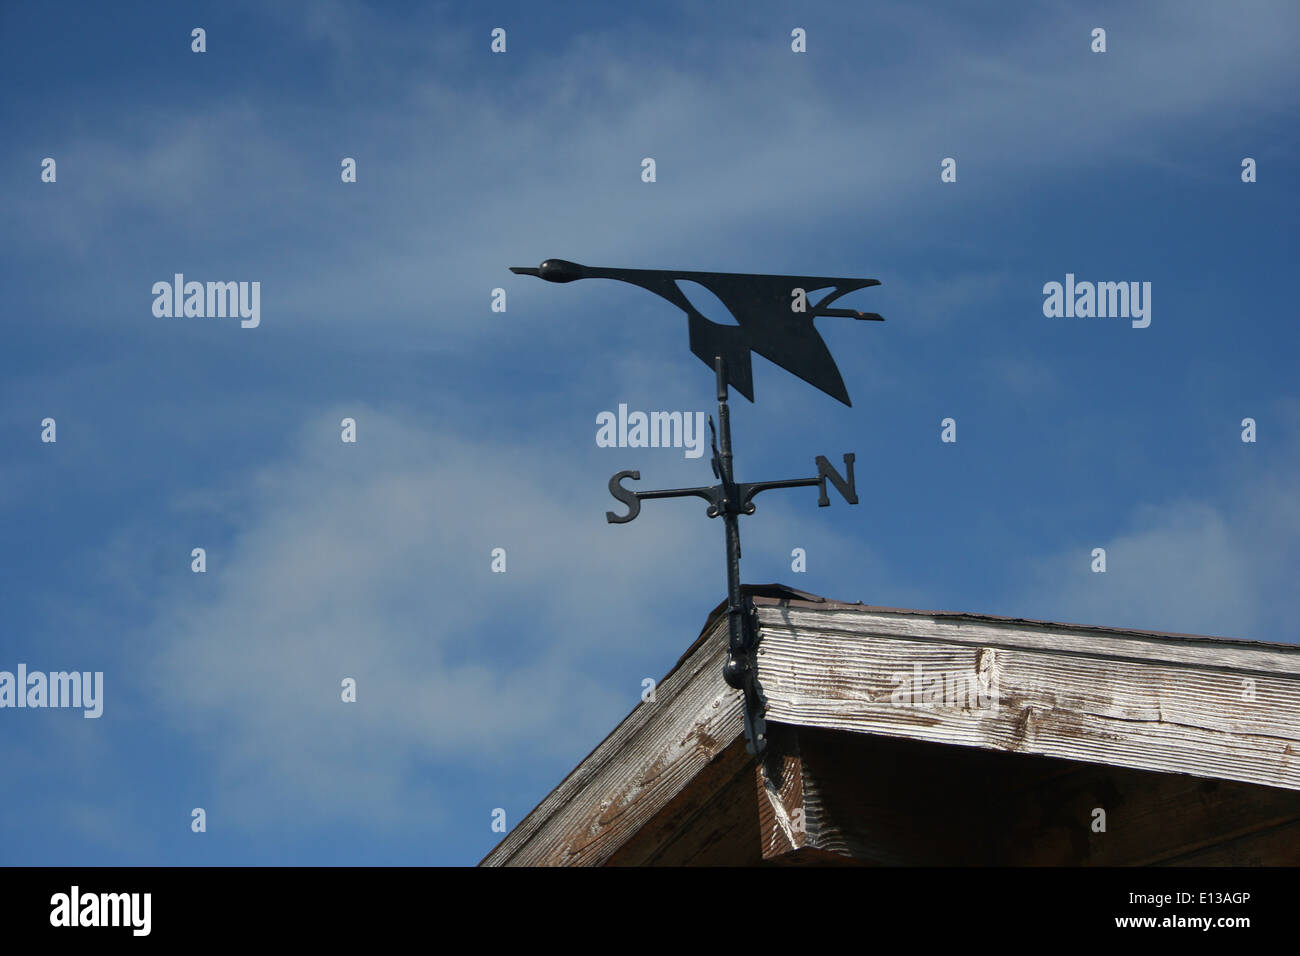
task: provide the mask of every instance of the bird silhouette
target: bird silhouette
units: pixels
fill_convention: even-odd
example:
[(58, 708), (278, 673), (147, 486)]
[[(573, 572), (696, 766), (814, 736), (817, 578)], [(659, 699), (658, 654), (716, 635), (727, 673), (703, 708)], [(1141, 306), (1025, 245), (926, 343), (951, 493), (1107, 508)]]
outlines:
[[(510, 267), (513, 273), (538, 277), (558, 284), (591, 278), (613, 279), (639, 286), (669, 301), (687, 314), (691, 351), (712, 369), (717, 355), (724, 359), (726, 382), (753, 403), (751, 352), (755, 352), (847, 405), (852, 405), (841, 376), (827, 346), (815, 328), (812, 319), (823, 316), (847, 317), (860, 320), (885, 321), (880, 314), (828, 307), (831, 302), (852, 291), (881, 284), (877, 279), (860, 279), (589, 267), (561, 259), (547, 259), (537, 267)], [(678, 280), (697, 282), (718, 297), (738, 322), (735, 326), (715, 323), (699, 312), (678, 285)], [(806, 311), (794, 311), (795, 289), (802, 289), (808, 298)], [(833, 290), (813, 305), (810, 294), (827, 288)]]

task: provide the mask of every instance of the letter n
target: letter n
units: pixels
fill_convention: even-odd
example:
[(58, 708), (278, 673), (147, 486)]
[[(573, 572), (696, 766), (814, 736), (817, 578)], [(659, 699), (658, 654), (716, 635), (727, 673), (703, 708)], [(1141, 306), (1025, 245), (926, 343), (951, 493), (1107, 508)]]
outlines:
[(825, 456), (817, 456), (815, 460), (817, 466), (820, 492), (818, 504), (821, 508), (828, 506), (830, 502), (826, 490), (826, 482), (828, 478), (842, 497), (850, 504), (858, 505), (854, 471), (855, 453), (845, 453), (843, 457), (847, 473), (847, 480), (841, 477)]

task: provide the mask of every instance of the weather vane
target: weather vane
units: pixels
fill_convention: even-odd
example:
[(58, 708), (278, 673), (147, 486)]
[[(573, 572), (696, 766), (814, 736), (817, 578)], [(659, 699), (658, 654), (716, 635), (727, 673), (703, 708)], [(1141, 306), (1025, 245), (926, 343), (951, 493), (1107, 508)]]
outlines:
[[(623, 487), (623, 479), (641, 480), (639, 471), (620, 471), (609, 480), (609, 492), (628, 509), (624, 516), (606, 512), (609, 523), (627, 523), (639, 516), (642, 500), (694, 496), (708, 501), (707, 516), (723, 518), (727, 553), (729, 650), (723, 673), (726, 684), (745, 693), (744, 723), (749, 752), (760, 756), (766, 747), (765, 722), (753, 657), (756, 641), (753, 604), (742, 595), (739, 570), (740, 550), (738, 516), (754, 514), (753, 498), (764, 490), (818, 485), (820, 507), (828, 506), (827, 479), (848, 503), (857, 505), (853, 453), (843, 455), (847, 475), (841, 476), (824, 456), (816, 456), (816, 477), (759, 482), (734, 481), (728, 398), (729, 385), (753, 402), (751, 355), (754, 351), (846, 405), (852, 405), (837, 367), (812, 320), (823, 315), (883, 322), (881, 315), (827, 306), (850, 291), (878, 285), (880, 280), (587, 267), (561, 259), (546, 259), (538, 268), (511, 267), (512, 272), (562, 283), (588, 278), (612, 279), (640, 286), (671, 302), (687, 314), (691, 351), (714, 370), (717, 388), (718, 424), (709, 419), (712, 441), (712, 467), (717, 485), (643, 492)], [(698, 312), (677, 284), (678, 279), (696, 282), (717, 296), (737, 320), (737, 326), (714, 323)], [(808, 293), (825, 289), (832, 290), (808, 309)]]

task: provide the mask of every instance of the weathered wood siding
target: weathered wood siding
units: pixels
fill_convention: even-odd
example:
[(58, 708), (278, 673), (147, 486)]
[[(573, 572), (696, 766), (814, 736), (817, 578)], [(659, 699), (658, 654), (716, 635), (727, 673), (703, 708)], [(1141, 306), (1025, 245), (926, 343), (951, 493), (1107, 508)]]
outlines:
[(655, 702), (642, 702), (617, 728), (482, 861), (482, 865), (600, 865), (608, 861), (618, 849), (676, 797), (743, 733), (740, 695), (724, 684), (720, 676), (727, 642), (725, 617), (685, 661), (656, 688)]
[[(797, 598), (755, 597), (760, 635), (757, 670), (773, 735), (770, 759), (761, 767), (743, 751), (741, 696), (720, 679), (727, 639), (725, 614), (715, 613), (707, 633), (658, 687), (656, 703), (642, 703), (484, 859), (483, 865), (812, 864), (830, 863), (1187, 864), (1296, 862), (1300, 801), (1300, 647), (828, 603), (793, 591)], [(1091, 815), (1098, 807), (1111, 814), (1107, 831), (1091, 830)]]
[[(1064, 626), (942, 617), (839, 605), (828, 608), (781, 606), (769, 602), (758, 609), (761, 637), (758, 672), (771, 721), (1034, 754), (1140, 769), (1180, 773), (1300, 789), (1300, 647), (1076, 629)], [(909, 692), (918, 666), (923, 683), (936, 675), (959, 690), (996, 691), (995, 706), (972, 705), (968, 699), (917, 706), (925, 701), (900, 700), (900, 678), (907, 678)]]

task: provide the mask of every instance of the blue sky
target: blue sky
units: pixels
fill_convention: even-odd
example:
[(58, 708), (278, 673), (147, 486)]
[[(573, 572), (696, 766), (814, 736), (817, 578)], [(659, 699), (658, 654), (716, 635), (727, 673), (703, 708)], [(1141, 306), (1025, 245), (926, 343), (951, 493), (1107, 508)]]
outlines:
[[(496, 843), (494, 807), (514, 826), (638, 702), (642, 679), (666, 673), (726, 591), (721, 528), (696, 501), (649, 502), (633, 524), (606, 525), (609, 475), (639, 467), (645, 488), (708, 482), (708, 464), (677, 449), (597, 448), (595, 418), (603, 410), (710, 410), (711, 374), (689, 353), (682, 315), (644, 291), (609, 282), (556, 286), (506, 271), (553, 255), (599, 266), (879, 277), (838, 304), (883, 313), (885, 324), (818, 319), (854, 402), (848, 409), (758, 358), (755, 404), (733, 402), (738, 478), (749, 480), (812, 475), (814, 456), (856, 452), (860, 506), (817, 509), (813, 489), (766, 494), (742, 525), (746, 582), (779, 581), (838, 600), (1293, 642), (1298, 640), (1300, 401), (1296, 388), (1297, 12), (1293, 3), (1033, 4), (840, 4), (468, 5), (222, 4), (9, 4), (0, 9), (4, 349), (0, 351), (1, 669), (104, 671), (104, 716), (65, 710), (0, 709), (0, 864), (473, 864)], [(190, 279), (261, 282), (261, 323), (153, 316), (151, 286), (180, 272)], [(1043, 284), (1077, 279), (1152, 283), (1151, 323), (1044, 316)], [(489, 52), (492, 28), (507, 29), (507, 53)], [(357, 159), (357, 183), (340, 182), (341, 158)], [(191, 573), (191, 548), (207, 549), (208, 572)], [(1107, 53), (1089, 51), (1092, 28), (1107, 29)], [(207, 30), (207, 53), (190, 52), (191, 28)], [(340, 442), (341, 418), (357, 420), (357, 443)], [(207, 810), (207, 833), (190, 832), (191, 808)], [(957, 182), (939, 182), (943, 158), (957, 159)], [(359, 682), (355, 705), (339, 700), (346, 676)], [(494, 547), (507, 549), (507, 573), (490, 572)], [(1107, 549), (1107, 573), (1089, 570), (1094, 547)], [(57, 160), (57, 182), (40, 182), (42, 158)], [(1242, 418), (1257, 420), (1258, 442), (1241, 442)], [(39, 440), (44, 417), (57, 420), (57, 443)], [(1242, 158), (1257, 161), (1258, 182), (1241, 182)], [(957, 443), (939, 441), (945, 417), (957, 420)], [(807, 30), (807, 53), (790, 51), (793, 28)], [(791, 571), (792, 548), (807, 550), (807, 573)], [(642, 158), (655, 158), (657, 182), (641, 182)], [(496, 287), (507, 290), (507, 312), (489, 309)]]

